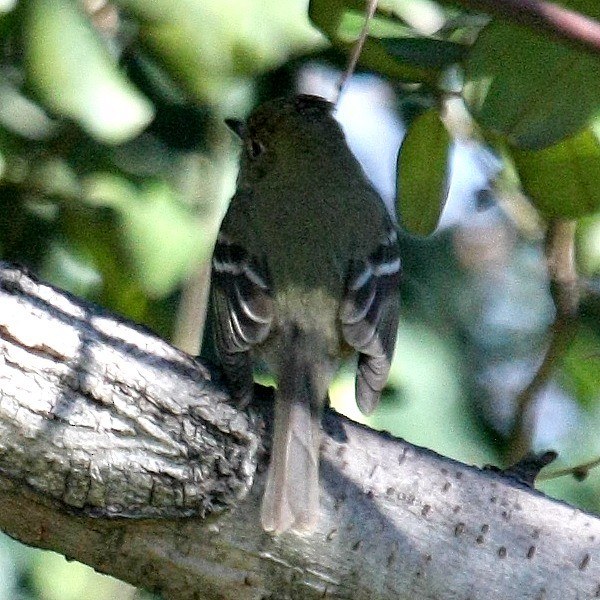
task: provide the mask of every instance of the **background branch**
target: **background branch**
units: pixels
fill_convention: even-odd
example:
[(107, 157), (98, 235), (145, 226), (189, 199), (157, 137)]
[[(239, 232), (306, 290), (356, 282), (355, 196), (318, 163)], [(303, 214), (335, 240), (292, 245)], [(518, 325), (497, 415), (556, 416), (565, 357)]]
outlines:
[(500, 17), (516, 24), (520, 24), (550, 35), (555, 38), (571, 43), (596, 54), (600, 52), (600, 23), (596, 20), (577, 12), (554, 3), (541, 0), (453, 0), (453, 2), (465, 8), (486, 13)]
[(523, 458), (531, 449), (534, 419), (533, 410), (536, 399), (555, 373), (566, 353), (577, 331), (577, 316), (580, 299), (580, 289), (575, 256), (575, 242), (576, 222), (572, 220), (554, 219), (548, 225), (545, 242), (545, 254), (549, 277), (550, 289), (555, 308), (555, 317), (550, 332), (549, 342), (539, 366), (530, 382), (517, 396), (513, 427), (510, 437), (507, 459), (509, 464)]
[(139, 586), (161, 591), (165, 598), (370, 598), (543, 598), (592, 597), (600, 591), (600, 519), (550, 499), (509, 477), (460, 464), (330, 413), (326, 415), (322, 476), (322, 515), (317, 533), (304, 537), (288, 534), (273, 538), (261, 530), (258, 518), (264, 460), (260, 442), (270, 403), (259, 402), (250, 416), (229, 405), (226, 394), (210, 381), (207, 369), (147, 331), (37, 281), (6, 263), (0, 269), (0, 343), (2, 347), (0, 421), (2, 444), (0, 454), (0, 528), (25, 543), (55, 550)]

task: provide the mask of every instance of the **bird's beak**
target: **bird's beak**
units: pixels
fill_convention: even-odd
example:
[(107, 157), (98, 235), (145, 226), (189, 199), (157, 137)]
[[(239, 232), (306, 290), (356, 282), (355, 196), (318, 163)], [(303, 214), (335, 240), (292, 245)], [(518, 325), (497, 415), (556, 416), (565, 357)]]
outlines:
[(235, 119), (225, 119), (225, 123), (240, 139), (244, 139), (246, 134), (247, 129), (246, 124), (242, 121)]

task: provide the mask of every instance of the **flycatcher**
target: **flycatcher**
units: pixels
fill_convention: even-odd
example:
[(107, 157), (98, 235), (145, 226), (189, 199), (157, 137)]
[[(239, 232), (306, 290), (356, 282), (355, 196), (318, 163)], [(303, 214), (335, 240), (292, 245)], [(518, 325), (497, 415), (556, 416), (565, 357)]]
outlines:
[(347, 145), (341, 128), (332, 116), (334, 105), (320, 98), (306, 95), (264, 103), (252, 114), (247, 124), (228, 120), (228, 125), (241, 137), (244, 147), (236, 192), (224, 217), (213, 257), (212, 303), (214, 312), (215, 340), (227, 383), (234, 397), (244, 406), (252, 399), (254, 363), (262, 359), (276, 380), (274, 438), (261, 513), (262, 528), (275, 533), (314, 530), (319, 520), (319, 453), (321, 416), (329, 386), (341, 360), (357, 354), (356, 400), (363, 413), (370, 413), (376, 406), (388, 375), (398, 326), (400, 262), (396, 226)]

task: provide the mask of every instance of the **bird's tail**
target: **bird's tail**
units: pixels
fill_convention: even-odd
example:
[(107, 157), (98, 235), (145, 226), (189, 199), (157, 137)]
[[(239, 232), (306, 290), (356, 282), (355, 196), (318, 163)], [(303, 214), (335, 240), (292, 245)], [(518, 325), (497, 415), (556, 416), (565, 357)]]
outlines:
[(280, 533), (290, 529), (300, 532), (315, 530), (319, 515), (319, 455), (321, 414), (326, 392), (317, 380), (310, 362), (297, 347), (286, 354), (288, 358), (284, 359), (275, 396), (275, 417), (272, 449), (261, 513), (262, 526), (267, 532)]

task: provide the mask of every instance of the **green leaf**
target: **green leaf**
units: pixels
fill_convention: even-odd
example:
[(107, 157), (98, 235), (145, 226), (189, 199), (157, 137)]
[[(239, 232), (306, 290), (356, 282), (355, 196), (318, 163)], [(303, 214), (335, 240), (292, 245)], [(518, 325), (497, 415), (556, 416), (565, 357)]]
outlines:
[(207, 258), (210, 252), (210, 241), (202, 234), (199, 220), (166, 183), (159, 181), (149, 182), (138, 188), (123, 178), (108, 174), (96, 173), (85, 180), (84, 193), (88, 203), (97, 205), (110, 206), (117, 211), (121, 243), (135, 277), (147, 295), (154, 298), (159, 298), (171, 293), (196, 264)]
[[(375, 38), (387, 38), (402, 37), (410, 35), (411, 31), (407, 26), (396, 20), (391, 19), (375, 14), (369, 23), (368, 30), (368, 36)], [(339, 40), (353, 43), (358, 39), (361, 34), (364, 27), (365, 19), (364, 11), (358, 11), (346, 10), (343, 15), (336, 32), (337, 36)]]
[[(121, 313), (137, 321), (144, 321), (146, 312), (148, 301), (136, 277), (127, 253), (123, 247), (117, 215), (114, 211), (103, 207), (99, 208), (79, 202), (65, 205), (64, 209), (60, 211), (60, 226), (62, 235), (56, 244), (74, 261), (80, 263), (79, 269), (90, 269), (96, 271), (101, 277), (100, 289), (96, 289), (96, 285), (87, 286), (88, 297), (101, 305)], [(42, 271), (45, 277), (56, 283), (66, 283), (63, 275), (55, 272), (56, 261), (51, 248), (51, 252), (46, 252), (46, 259)], [(70, 281), (69, 290), (74, 291), (81, 291), (82, 285)], [(63, 259), (62, 268), (67, 267)]]
[(153, 109), (149, 101), (134, 88), (120, 72), (108, 52), (77, 3), (71, 0), (29, 0), (25, 5), (24, 38), (27, 79), (29, 84), (48, 107), (55, 112), (76, 121), (95, 138), (103, 142), (118, 144), (133, 138), (143, 130), (153, 118)]
[(140, 193), (139, 200), (122, 213), (122, 228), (140, 281), (150, 297), (162, 297), (172, 291), (201, 259), (205, 259), (209, 253), (207, 239), (199, 232), (199, 224), (188, 208), (184, 206), (167, 185), (157, 182), (144, 186)]
[(522, 188), (541, 213), (548, 217), (578, 218), (588, 214), (594, 213), (600, 209), (600, 139), (598, 133), (591, 129), (587, 129), (578, 134), (550, 147), (540, 150), (527, 150), (512, 148), (510, 152), (520, 179)]
[(448, 163), (450, 143), (450, 137), (436, 109), (430, 109), (419, 116), (412, 122), (401, 146), (398, 159), (398, 211), (400, 223), (412, 234), (427, 235), (433, 232), (436, 228), (447, 197), (448, 187)]
[[(349, 52), (353, 47), (360, 30), (357, 25), (359, 21), (364, 22), (364, 15), (365, 7), (364, 3), (351, 0), (310, 0), (309, 7), (309, 17), (315, 26), (319, 28), (329, 39), (334, 46), (344, 52)], [(440, 72), (433, 68), (417, 66), (398, 60), (388, 52), (381, 40), (368, 37), (365, 41), (360, 57), (359, 64), (366, 68), (386, 76), (406, 82), (426, 82), (434, 85), (437, 81)], [(378, 16), (375, 26), (375, 31), (380, 32), (384, 31), (383, 23), (384, 17)], [(389, 18), (389, 28), (396, 27), (399, 34), (405, 30), (396, 21)], [(355, 18), (348, 18), (348, 13), (355, 14)]]
[(322, 38), (306, 20), (306, 6), (294, 0), (221, 0), (217, 3), (193, 0), (117, 0), (115, 4), (139, 20), (138, 38), (146, 53), (168, 73), (171, 79), (189, 94), (205, 103), (219, 105), (234, 90), (238, 93), (248, 82), (247, 77), (273, 69), (284, 63), (291, 55), (311, 50), (324, 43)]
[(600, 397), (600, 380), (598, 376), (600, 365), (600, 338), (596, 333), (586, 328), (581, 328), (566, 353), (560, 375), (563, 385), (572, 392), (581, 406), (588, 409), (593, 408)]
[(537, 149), (549, 146), (580, 131), (600, 112), (600, 58), (576, 49), (525, 28), (495, 20), (482, 31), (473, 46), (465, 65), (464, 97), (471, 112), (481, 126), (506, 135), (513, 145), (524, 148)]
[(463, 45), (449, 41), (430, 38), (396, 38), (382, 40), (383, 47), (393, 56), (404, 62), (420, 67), (440, 69), (455, 63), (461, 62), (464, 58), (468, 49)]

